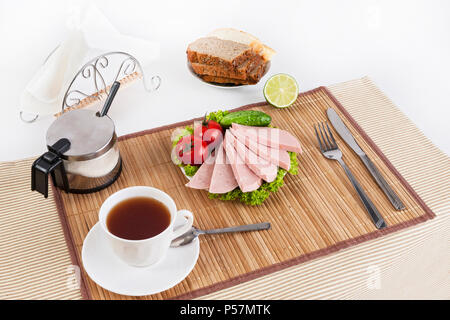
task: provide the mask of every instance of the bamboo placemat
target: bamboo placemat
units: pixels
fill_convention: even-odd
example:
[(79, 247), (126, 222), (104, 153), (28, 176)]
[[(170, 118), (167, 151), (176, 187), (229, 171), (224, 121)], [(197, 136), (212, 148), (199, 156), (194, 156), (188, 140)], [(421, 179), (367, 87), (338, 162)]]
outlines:
[[(205, 191), (193, 190), (185, 187), (186, 179), (170, 159), (170, 135), (174, 128), (184, 126), (192, 121), (172, 125), (122, 137), (119, 145), (124, 162), (122, 176), (110, 187), (97, 193), (86, 195), (78, 195), (55, 192), (56, 200), (60, 214), (67, 223), (69, 247), (73, 245), (75, 258), (79, 260), (83, 240), (89, 230), (97, 221), (98, 209), (106, 198), (119, 189), (133, 185), (149, 185), (162, 189), (174, 198), (178, 208), (184, 208), (194, 212), (196, 225), (201, 228), (218, 228), (232, 225), (271, 221), (273, 227), (271, 231), (230, 235), (219, 235), (200, 238), (201, 253), (196, 266), (190, 275), (178, 285), (162, 293), (140, 298), (145, 299), (190, 298), (209, 293), (283, 269), (398, 230), (432, 218), (433, 214), (351, 117), (326, 89), (322, 87), (300, 95), (295, 104), (287, 109), (275, 109), (263, 103), (242, 107), (261, 110), (270, 114), (275, 125), (292, 133), (298, 137), (305, 151), (299, 158), (300, 168), (298, 176), (286, 175), (284, 186), (261, 206), (251, 207), (238, 203), (208, 199)], [(395, 211), (357, 157), (339, 138), (338, 143), (350, 168), (368, 192), (389, 226), (386, 230), (376, 230), (359, 202), (356, 194), (338, 164), (325, 159), (318, 151), (312, 127), (313, 123), (326, 120), (325, 110), (331, 106), (341, 115), (359, 143), (403, 200), (408, 209), (401, 212)], [(96, 299), (130, 299), (101, 289), (82, 272), (88, 297)]]

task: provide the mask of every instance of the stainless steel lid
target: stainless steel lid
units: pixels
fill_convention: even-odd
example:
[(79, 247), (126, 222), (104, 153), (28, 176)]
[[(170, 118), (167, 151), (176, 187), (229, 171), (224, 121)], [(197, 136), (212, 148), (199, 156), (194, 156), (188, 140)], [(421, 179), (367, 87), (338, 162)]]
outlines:
[(97, 111), (87, 110), (72, 110), (62, 115), (53, 122), (47, 131), (46, 140), (48, 146), (51, 146), (62, 138), (66, 138), (71, 142), (70, 149), (61, 156), (67, 160), (86, 160), (93, 159), (103, 154), (113, 147), (116, 141), (115, 128), (113, 121), (107, 115), (102, 117), (96, 116)]

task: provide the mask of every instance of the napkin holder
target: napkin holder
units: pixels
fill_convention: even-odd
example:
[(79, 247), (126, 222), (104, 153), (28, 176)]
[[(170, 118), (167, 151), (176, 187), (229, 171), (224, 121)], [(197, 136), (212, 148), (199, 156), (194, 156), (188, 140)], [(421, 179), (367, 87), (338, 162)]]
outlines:
[[(82, 108), (95, 102), (104, 100), (108, 95), (111, 85), (116, 81), (121, 82), (122, 86), (130, 84), (136, 80), (142, 78), (144, 87), (147, 92), (151, 92), (157, 90), (160, 86), (161, 82), (161, 78), (157, 75), (147, 78), (144, 73), (142, 66), (136, 58), (125, 52), (108, 52), (92, 59), (85, 63), (76, 74), (65, 92), (61, 106), (61, 111), (54, 116), (58, 116), (65, 112), (75, 109)], [(32, 115), (32, 119), (25, 119), (22, 110), (19, 115), (21, 120), (28, 123), (34, 122), (40, 115)]]

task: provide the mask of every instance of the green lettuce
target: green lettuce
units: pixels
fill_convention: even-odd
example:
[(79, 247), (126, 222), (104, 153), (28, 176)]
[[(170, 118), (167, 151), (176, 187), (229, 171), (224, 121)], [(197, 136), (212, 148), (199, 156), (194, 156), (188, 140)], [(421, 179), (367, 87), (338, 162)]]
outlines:
[(290, 163), (291, 165), (289, 171), (290, 174), (297, 175), (299, 170), (298, 160), (297, 155), (295, 152), (288, 152), (290, 156)]
[(177, 129), (177, 130), (172, 138), (172, 147), (175, 147), (180, 140), (185, 136), (191, 135), (194, 133), (194, 129), (192, 127), (188, 126), (184, 127), (186, 128), (181, 129)]
[(196, 172), (197, 172), (200, 167), (198, 166), (194, 166), (187, 164), (189, 165), (181, 165), (184, 169), (185, 174), (190, 177), (194, 176)]
[(208, 120), (212, 120), (218, 122), (219, 124), (223, 117), (225, 117), (228, 113), (229, 115), (229, 111), (225, 111), (219, 110), (218, 111), (209, 113), (206, 118)]

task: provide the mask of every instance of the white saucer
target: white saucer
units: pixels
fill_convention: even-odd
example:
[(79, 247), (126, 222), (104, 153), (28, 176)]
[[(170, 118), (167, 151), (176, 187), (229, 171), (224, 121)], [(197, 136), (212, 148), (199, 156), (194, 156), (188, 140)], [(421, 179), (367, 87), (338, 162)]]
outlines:
[[(166, 290), (174, 286), (183, 280), (193, 270), (198, 258), (200, 249), (198, 237), (191, 243), (187, 245), (175, 248), (169, 248), (166, 257), (161, 261), (148, 267), (133, 267), (126, 264), (117, 258), (108, 244), (103, 234), (100, 224), (96, 223), (90, 230), (84, 241), (82, 251), (82, 262), (85, 270), (90, 278), (99, 285), (105, 289), (118, 294), (133, 296), (140, 296), (158, 293)], [(175, 225), (179, 224), (180, 222), (176, 220)]]

